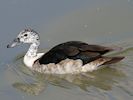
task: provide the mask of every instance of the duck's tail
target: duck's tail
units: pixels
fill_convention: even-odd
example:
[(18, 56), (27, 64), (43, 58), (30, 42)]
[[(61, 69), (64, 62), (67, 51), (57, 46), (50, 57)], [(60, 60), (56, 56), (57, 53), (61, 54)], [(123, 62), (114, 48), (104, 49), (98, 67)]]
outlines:
[(106, 59), (108, 60), (101, 65), (107, 65), (119, 62), (120, 61), (126, 57), (121, 57), (123, 56), (119, 57), (102, 57), (105, 61)]
[(107, 65), (119, 62), (120, 61), (125, 58), (123, 57), (107, 57), (103, 56), (99, 58), (83, 66), (82, 69), (83, 72), (91, 72), (100, 68), (102, 64), (103, 65)]

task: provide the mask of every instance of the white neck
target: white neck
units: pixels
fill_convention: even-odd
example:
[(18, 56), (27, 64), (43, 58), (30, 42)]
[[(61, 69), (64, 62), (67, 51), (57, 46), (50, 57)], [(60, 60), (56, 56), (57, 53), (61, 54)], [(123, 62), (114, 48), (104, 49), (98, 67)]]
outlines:
[(33, 65), (35, 61), (41, 57), (44, 53), (39, 53), (37, 54), (40, 43), (40, 41), (35, 41), (37, 42), (32, 43), (28, 51), (24, 57), (24, 62), (26, 66), (32, 68)]
[(32, 43), (27, 53), (26, 52), (26, 56), (33, 58), (33, 57), (37, 56), (38, 49), (40, 44), (40, 41), (35, 41), (37, 42)]

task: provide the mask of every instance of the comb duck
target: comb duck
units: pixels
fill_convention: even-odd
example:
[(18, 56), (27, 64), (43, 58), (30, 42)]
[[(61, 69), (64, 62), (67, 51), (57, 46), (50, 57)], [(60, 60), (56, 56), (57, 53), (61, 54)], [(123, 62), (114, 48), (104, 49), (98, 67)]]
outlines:
[(89, 44), (79, 41), (70, 41), (57, 45), (45, 53), (38, 53), (38, 49), (40, 44), (40, 38), (38, 33), (32, 29), (24, 29), (26, 30), (22, 30), (18, 35), (13, 41), (13, 42), (7, 45), (7, 48), (11, 48), (23, 43), (31, 44), (30, 45), (30, 47), (24, 57), (24, 64), (32, 70), (35, 71), (42, 73), (53, 74), (76, 74), (84, 72), (90, 72), (96, 70), (102, 66), (100, 65), (106, 65), (118, 62), (124, 58), (125, 57), (110, 57), (104, 56), (104, 54), (109, 52), (115, 50), (114, 48), (101, 46), (99, 45), (93, 45)]

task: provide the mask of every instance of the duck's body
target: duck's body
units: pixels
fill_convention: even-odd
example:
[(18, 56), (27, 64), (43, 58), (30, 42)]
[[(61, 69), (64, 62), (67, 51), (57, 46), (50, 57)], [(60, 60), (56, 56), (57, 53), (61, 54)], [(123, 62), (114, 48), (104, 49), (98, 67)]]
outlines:
[[(90, 45), (86, 43), (78, 41), (71, 41), (60, 44), (52, 48), (52, 49), (45, 53), (37, 53), (39, 45), (40, 45), (39, 37), (37, 33), (38, 32), (36, 32), (32, 30), (26, 30), (21, 32), (17, 39), (26, 43), (31, 43), (31, 45), (28, 51), (24, 57), (24, 62), (26, 66), (33, 70), (37, 71), (37, 72), (53, 74), (66, 74), (70, 73), (74, 74), (84, 72), (92, 71), (98, 69), (100, 65), (115, 63), (123, 59), (125, 57), (105, 57), (102, 55), (113, 50), (115, 49), (107, 47), (96, 45)], [(20, 37), (22, 38), (23, 37), (25, 39), (21, 40)], [(10, 46), (8, 45), (8, 47), (12, 47)]]
[(70, 42), (66, 42), (58, 45), (54, 47), (50, 50), (44, 55), (39, 59), (40, 64), (45, 64), (54, 63), (56, 64), (63, 60), (67, 59), (67, 58), (75, 60), (77, 59), (81, 59), (83, 62), (83, 64), (86, 64), (101, 57), (101, 55), (102, 55), (110, 51), (112, 51), (112, 49), (110, 48), (105, 47), (96, 45), (89, 45), (86, 43), (79, 41), (68, 41)]

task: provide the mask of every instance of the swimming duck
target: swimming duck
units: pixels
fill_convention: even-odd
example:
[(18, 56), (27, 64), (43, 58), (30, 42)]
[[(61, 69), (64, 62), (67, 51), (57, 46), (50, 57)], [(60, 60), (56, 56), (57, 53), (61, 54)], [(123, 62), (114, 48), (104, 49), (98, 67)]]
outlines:
[(69, 74), (67, 73), (75, 74), (85, 72), (90, 72), (99, 69), (101, 65), (106, 65), (118, 62), (124, 58), (125, 57), (109, 57), (103, 56), (104, 54), (109, 52), (115, 50), (115, 48), (101, 46), (99, 45), (92, 45), (79, 41), (70, 41), (57, 45), (45, 53), (38, 53), (38, 49), (40, 44), (40, 39), (39, 35), (35, 30), (31, 29), (24, 29), (26, 30), (22, 30), (18, 35), (13, 41), (13, 42), (7, 45), (7, 48), (12, 48), (18, 45), (23, 43), (27, 43), (30, 44), (30, 47), (28, 51), (24, 57), (24, 64), (32, 70), (35, 71), (42, 73), (55, 74)]

